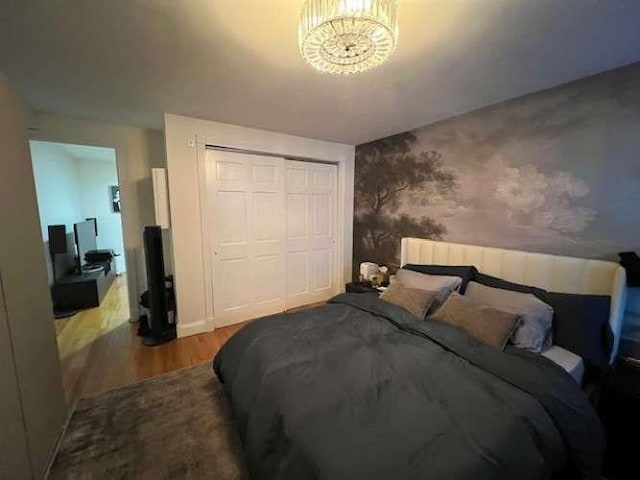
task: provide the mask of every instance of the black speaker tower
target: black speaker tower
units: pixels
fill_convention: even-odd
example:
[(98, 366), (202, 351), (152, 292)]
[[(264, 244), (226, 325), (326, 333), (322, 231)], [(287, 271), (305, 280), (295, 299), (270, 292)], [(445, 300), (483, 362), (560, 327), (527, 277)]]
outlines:
[(52, 260), (56, 254), (67, 253), (66, 226), (64, 225), (48, 225), (49, 250)]
[(157, 226), (146, 226), (143, 235), (148, 287), (149, 321), (150, 334), (143, 339), (144, 344), (150, 346), (160, 345), (176, 338), (176, 329), (175, 322), (169, 322), (170, 303), (173, 294), (172, 289), (167, 288), (164, 268), (163, 255), (162, 235), (161, 228)]
[(48, 243), (52, 269), (53, 278), (56, 279), (66, 272), (60, 271), (60, 266), (58, 261), (59, 255), (67, 255), (67, 250), (66, 225), (48, 225)]

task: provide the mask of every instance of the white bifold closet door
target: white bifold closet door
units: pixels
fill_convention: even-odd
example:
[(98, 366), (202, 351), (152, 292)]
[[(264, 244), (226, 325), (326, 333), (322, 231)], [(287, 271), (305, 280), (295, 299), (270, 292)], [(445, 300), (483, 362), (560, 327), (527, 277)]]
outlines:
[(286, 309), (326, 300), (336, 292), (336, 166), (286, 160), (279, 158), (215, 150), (206, 150), (207, 184), (207, 205), (210, 221), (210, 239), (213, 252), (212, 276), (214, 321), (216, 327), (227, 325), (283, 311)]
[(337, 167), (333, 165), (287, 160), (285, 164), (286, 218), (286, 246), (287, 256), (286, 289), (287, 309), (328, 300), (335, 292), (336, 252), (337, 223), (336, 218), (336, 189)]

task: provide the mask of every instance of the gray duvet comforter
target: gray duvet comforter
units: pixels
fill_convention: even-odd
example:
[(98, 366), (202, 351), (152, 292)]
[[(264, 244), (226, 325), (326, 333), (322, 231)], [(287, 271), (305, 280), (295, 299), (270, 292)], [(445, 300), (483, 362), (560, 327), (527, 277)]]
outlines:
[(328, 305), (294, 314), (274, 316), (256, 320), (235, 334), (214, 358), (214, 371), (227, 390), (253, 479), (490, 479), (599, 478), (604, 436), (598, 419), (578, 385), (558, 366), (542, 356), (510, 348), (504, 352), (480, 344), (464, 332), (435, 321), (421, 322), (403, 310), (369, 294), (336, 296)]

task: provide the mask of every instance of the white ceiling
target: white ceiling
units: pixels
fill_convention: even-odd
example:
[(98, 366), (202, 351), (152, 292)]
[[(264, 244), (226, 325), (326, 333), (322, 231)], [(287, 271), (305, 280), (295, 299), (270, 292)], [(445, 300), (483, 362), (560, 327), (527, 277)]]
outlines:
[(0, 0), (10, 4), (0, 7), (0, 69), (18, 86), (34, 108), (104, 121), (160, 128), (164, 111), (327, 140), (357, 144), (640, 60), (640, 0), (399, 0), (400, 41), (396, 53), (381, 69), (348, 78), (320, 75), (305, 65), (297, 50), (296, 27), (302, 0), (58, 0)]

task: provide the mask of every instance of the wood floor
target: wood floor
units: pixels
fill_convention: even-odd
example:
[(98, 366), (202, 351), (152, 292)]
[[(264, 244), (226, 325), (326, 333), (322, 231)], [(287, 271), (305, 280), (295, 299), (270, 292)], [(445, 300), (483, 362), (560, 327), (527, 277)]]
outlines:
[(138, 325), (128, 322), (129, 310), (125, 275), (117, 277), (101, 306), (97, 308), (83, 311), (70, 318), (56, 320), (56, 330), (64, 384), (68, 404), (72, 406), (78, 398), (92, 395), (164, 373), (210, 360), (231, 335), (241, 328), (242, 324), (218, 329), (213, 332), (178, 339), (167, 344), (156, 347), (143, 346), (137, 334)]

